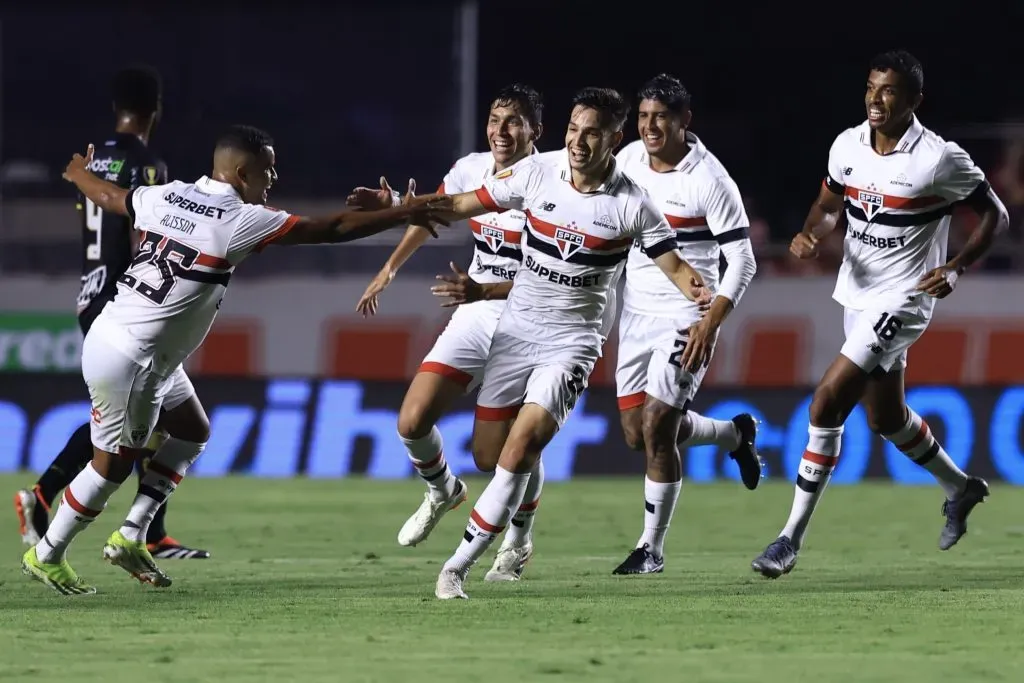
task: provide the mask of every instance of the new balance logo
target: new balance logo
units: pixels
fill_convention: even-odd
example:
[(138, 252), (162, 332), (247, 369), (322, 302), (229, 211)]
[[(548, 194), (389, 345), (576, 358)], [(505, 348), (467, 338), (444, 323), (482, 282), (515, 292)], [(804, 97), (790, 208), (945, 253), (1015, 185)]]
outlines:
[(542, 202), (539, 206), (540, 210), (547, 212), (553, 211), (556, 207), (555, 203), (546, 202)]
[(842, 175), (847, 176), (851, 175), (853, 171), (852, 167), (844, 167), (842, 170)]

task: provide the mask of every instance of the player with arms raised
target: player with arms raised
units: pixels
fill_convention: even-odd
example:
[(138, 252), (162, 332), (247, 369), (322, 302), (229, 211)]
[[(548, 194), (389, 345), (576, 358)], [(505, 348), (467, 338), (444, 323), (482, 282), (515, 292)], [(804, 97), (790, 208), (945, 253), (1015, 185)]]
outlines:
[[(780, 534), (752, 563), (753, 570), (773, 579), (793, 569), (813, 512), (838, 461), (844, 422), (859, 401), (864, 406), (870, 428), (935, 476), (947, 497), (941, 508), (946, 520), (938, 542), (943, 551), (953, 546), (967, 532), (967, 515), (990, 493), (986, 481), (964, 474), (936, 440), (925, 421), (904, 402), (904, 373), (908, 350), (927, 328), (937, 300), (951, 294), (960, 275), (988, 250), (996, 233), (1008, 225), (1007, 211), (964, 149), (926, 129), (914, 115), (923, 98), (923, 70), (917, 59), (902, 50), (878, 55), (870, 64), (865, 99), (867, 121), (840, 134), (830, 149), (826, 179), (801, 231), (792, 241), (791, 252), (799, 258), (815, 258), (821, 238), (836, 227), (844, 213), (847, 223), (843, 257), (833, 298), (844, 307), (845, 344), (817, 387), (810, 406), (809, 440), (797, 473), (795, 495), (790, 517)], [(959, 203), (976, 211), (982, 220), (958, 255), (947, 261), (947, 239), (951, 213)]]
[[(454, 275), (468, 287), (471, 302), (460, 305), (420, 366), (406, 394), (398, 418), (398, 433), (417, 472), (428, 486), (423, 502), (398, 532), (398, 544), (412, 547), (425, 540), (445, 513), (467, 500), (467, 486), (450, 472), (443, 453), (443, 440), (436, 423), (458, 397), (473, 390), (479, 384), (493, 334), (505, 304), (504, 299), (521, 264), (520, 238), (526, 218), (521, 210), (485, 213), (469, 220), (475, 246), (469, 271), (464, 274), (453, 265)], [(475, 190), (480, 184), (536, 152), (535, 144), (542, 131), (542, 98), (532, 87), (515, 83), (499, 91), (490, 106), (486, 129), (490, 151), (470, 154), (456, 161), (443, 180), (439, 192), (454, 194)], [(356, 305), (364, 315), (376, 313), (379, 296), (409, 257), (426, 241), (427, 230), (413, 224)], [(510, 547), (529, 544), (533, 520), (543, 483), (543, 473), (540, 467), (531, 478), (522, 509), (518, 511), (504, 543)], [(389, 206), (393, 198), (384, 181), (379, 192), (357, 187), (350, 202), (365, 207)], [(494, 567), (487, 575), (488, 580), (515, 580), (519, 578), (507, 565), (519, 566), (518, 562), (502, 562), (509, 554), (500, 548)], [(485, 471), (493, 471), (495, 463), (477, 463)]]
[(91, 396), (93, 459), (65, 490), (63, 501), (42, 540), (23, 554), (23, 572), (64, 594), (94, 593), (96, 589), (79, 579), (65, 557), (71, 540), (99, 515), (112, 495), (130, 473), (140, 448), (149, 440), (163, 403), (170, 396), (187, 397), (164, 413), (162, 423), (171, 436), (154, 455), (124, 524), (107, 539), (103, 557), (140, 581), (159, 586), (170, 586), (171, 579), (156, 565), (143, 539), (154, 515), (204, 449), (209, 436), (210, 423), (181, 365), (203, 341), (215, 318), (234, 268), (250, 254), (270, 245), (318, 244), (348, 241), (371, 235), (415, 217), (429, 225), (431, 209), (451, 206), (445, 198), (408, 196), (404, 206), (373, 212), (349, 211), (321, 218), (298, 217), (264, 206), (268, 190), (277, 179), (273, 142), (266, 133), (250, 127), (236, 125), (217, 141), (211, 175), (193, 183), (175, 182), (129, 190), (102, 180), (87, 170), (94, 157), (92, 145), (85, 158), (75, 154), (64, 175), (104, 211), (129, 216), (142, 235), (141, 247), (128, 270), (118, 278), (118, 294), (96, 319), (83, 344), (82, 371)]
[[(440, 599), (467, 598), (462, 586), (470, 569), (519, 509), (542, 452), (573, 409), (600, 354), (606, 333), (606, 310), (633, 240), (640, 240), (650, 256), (688, 299), (709, 300), (699, 274), (678, 255), (673, 231), (645, 192), (618, 168), (612, 153), (621, 141), (629, 107), (620, 94), (611, 89), (585, 88), (576, 94), (565, 138), (566, 146), (556, 163), (530, 158), (486, 180), (479, 189), (452, 197), (456, 217), (469, 217), (503, 209), (524, 211), (528, 220), (523, 233), (523, 260), (492, 340), (478, 396), (472, 443), (476, 462), (496, 462), (495, 474), (474, 507), (460, 545), (438, 576), (434, 595)], [(528, 547), (517, 548), (520, 567), (530, 558)]]
[[(682, 475), (678, 445), (693, 446), (712, 444), (726, 449), (739, 466), (743, 482), (750, 489), (757, 488), (762, 470), (755, 446), (756, 422), (750, 414), (740, 414), (729, 421), (707, 418), (689, 409), (706, 371), (721, 324), (740, 299), (757, 270), (748, 232), (749, 222), (737, 186), (719, 160), (687, 129), (692, 116), (690, 95), (678, 79), (662, 73), (641, 88), (638, 116), (639, 140), (626, 146), (617, 156), (620, 168), (648, 192), (674, 231), (681, 254), (699, 272), (708, 288), (718, 292), (707, 314), (682, 296), (637, 242), (629, 253), (620, 322), (616, 383), (622, 426), (629, 447), (646, 452), (647, 466), (644, 490), (644, 530), (634, 549), (612, 573), (619, 574), (649, 574), (663, 571), (663, 544), (678, 499)], [(719, 287), (719, 254), (726, 256), (727, 269)]]
[[(160, 77), (152, 68), (139, 66), (121, 69), (112, 81), (112, 98), (116, 124), (114, 136), (97, 151), (89, 169), (104, 179), (126, 189), (168, 182), (166, 166), (148, 147), (149, 139), (160, 116), (162, 102)], [(85, 335), (101, 310), (115, 297), (118, 279), (130, 265), (135, 248), (131, 221), (123, 215), (106, 212), (86, 197), (79, 198), (83, 235), (83, 271), (77, 306), (78, 322)], [(81, 425), (32, 488), (18, 491), (13, 499), (23, 541), (28, 545), (36, 545), (49, 525), (49, 510), (56, 497), (93, 457), (89, 421)], [(164, 522), (167, 506), (160, 506), (149, 528), (146, 539), (150, 551), (157, 557), (180, 559), (205, 559), (210, 552), (185, 546), (167, 534)], [(159, 428), (146, 448), (138, 469), (140, 480), (144, 475), (145, 463), (166, 436)], [(164, 407), (172, 407), (188, 396), (168, 396)]]

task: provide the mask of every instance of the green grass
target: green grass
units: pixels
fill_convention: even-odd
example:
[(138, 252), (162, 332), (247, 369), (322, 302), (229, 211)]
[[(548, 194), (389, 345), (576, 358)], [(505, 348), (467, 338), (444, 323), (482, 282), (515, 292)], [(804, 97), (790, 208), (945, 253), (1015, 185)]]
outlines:
[[(950, 552), (937, 551), (941, 496), (938, 488), (903, 488), (877, 484), (829, 488), (795, 573), (773, 582), (752, 574), (748, 562), (776, 535), (789, 509), (792, 485), (772, 482), (750, 494), (737, 485), (684, 486), (668, 545), (666, 572), (655, 577), (611, 577), (610, 572), (632, 546), (642, 526), (641, 480), (586, 480), (546, 486), (538, 518), (535, 557), (522, 583), (491, 585), (481, 580), (494, 555), (488, 553), (466, 583), (471, 601), (439, 602), (432, 595), (436, 572), (460, 539), (468, 505), (449, 515), (423, 547), (404, 550), (394, 541), (398, 528), (418, 502), (422, 489), (417, 482), (231, 480), (189, 479), (175, 498), (170, 517), (172, 533), (214, 551), (212, 561), (164, 561), (176, 583), (162, 591), (140, 586), (98, 559), (103, 539), (120, 521), (130, 496), (126, 490), (72, 548), (72, 563), (101, 593), (86, 597), (62, 597), (21, 575), (14, 515), (4, 511), (0, 526), (0, 546), (8, 560), (0, 565), (0, 681), (79, 683), (90, 681), (247, 681), (440, 682), (631, 681), (748, 681), (789, 683), (796, 681), (1024, 681), (1024, 546), (1024, 490), (1000, 486), (972, 518), (972, 532)], [(31, 477), (7, 477), (0, 482), (10, 492)], [(473, 481), (472, 501), (484, 482)]]

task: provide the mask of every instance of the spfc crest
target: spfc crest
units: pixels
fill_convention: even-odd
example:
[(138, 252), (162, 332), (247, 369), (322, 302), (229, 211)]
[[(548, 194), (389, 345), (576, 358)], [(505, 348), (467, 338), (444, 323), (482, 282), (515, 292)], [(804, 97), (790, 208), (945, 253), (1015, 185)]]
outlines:
[(501, 229), (485, 225), (481, 225), (481, 231), (480, 233), (486, 243), (492, 251), (497, 252), (504, 243), (504, 231)]
[(571, 223), (566, 227), (560, 227), (556, 228), (554, 237), (555, 237), (556, 244), (563, 259), (567, 259), (577, 252), (584, 246), (585, 238), (585, 234), (575, 231), (576, 223)]
[(877, 189), (873, 185), (869, 185), (867, 190), (858, 190), (857, 199), (864, 212), (869, 221), (883, 206), (884, 202), (884, 196), (876, 191)]

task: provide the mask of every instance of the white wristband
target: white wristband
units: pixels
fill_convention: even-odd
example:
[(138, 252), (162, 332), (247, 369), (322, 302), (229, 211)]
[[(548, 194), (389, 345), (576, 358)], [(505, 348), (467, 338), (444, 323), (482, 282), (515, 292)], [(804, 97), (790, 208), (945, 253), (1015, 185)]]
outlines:
[(392, 207), (400, 207), (403, 203), (403, 196), (398, 192), (392, 189), (391, 193), (392, 197)]

